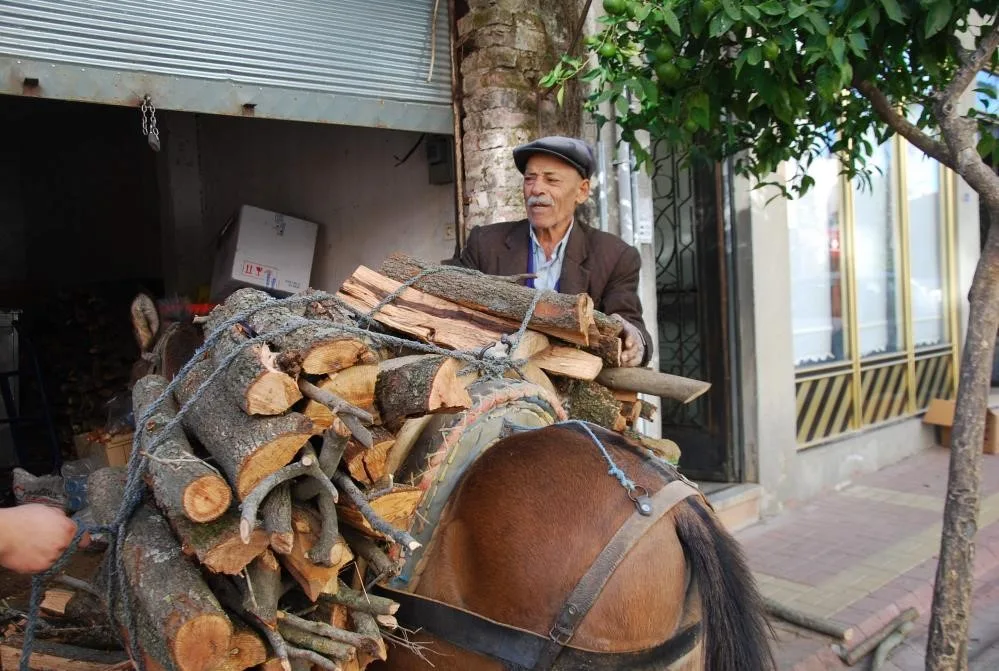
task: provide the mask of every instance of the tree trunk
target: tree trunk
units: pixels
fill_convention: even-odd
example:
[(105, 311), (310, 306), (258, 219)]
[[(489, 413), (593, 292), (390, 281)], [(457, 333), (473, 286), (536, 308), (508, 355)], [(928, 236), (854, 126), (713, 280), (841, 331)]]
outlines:
[[(158, 506), (170, 516), (183, 515), (194, 522), (209, 522), (221, 516), (230, 507), (232, 496), (230, 487), (214, 469), (194, 455), (182, 427), (178, 426), (159, 447), (148, 463), (149, 478)], [(132, 394), (134, 417), (138, 420), (154, 402), (162, 396), (168, 383), (162, 376), (147, 375), (135, 383)], [(141, 448), (147, 451), (164, 426), (176, 416), (177, 408), (173, 398), (167, 398), (159, 410), (148, 419), (141, 440)]]
[[(951, 434), (951, 454), (940, 551), (935, 584), (926, 662), (927, 671), (967, 669), (967, 638), (971, 607), (975, 542), (980, 501), (980, 473), (985, 424), (996, 335), (999, 330), (999, 226), (993, 223), (975, 273), (970, 292), (970, 308), (967, 333), (962, 357), (954, 422)], [(988, 209), (993, 222), (999, 221), (999, 206)]]
[(267, 658), (267, 650), (261, 637), (254, 631), (244, 626), (237, 626), (230, 641), (229, 650), (225, 660), (213, 671), (240, 671), (263, 664)]
[[(241, 500), (265, 477), (289, 463), (314, 432), (312, 421), (297, 413), (289, 413), (279, 416), (256, 417), (245, 414), (231, 402), (227, 394), (221, 392), (220, 385), (215, 384), (204, 392), (198, 401), (192, 405), (184, 419), (185, 427), (194, 433), (227, 474), (238, 496)], [(194, 367), (176, 390), (178, 402), (186, 403), (212, 371), (211, 363), (203, 361)]]

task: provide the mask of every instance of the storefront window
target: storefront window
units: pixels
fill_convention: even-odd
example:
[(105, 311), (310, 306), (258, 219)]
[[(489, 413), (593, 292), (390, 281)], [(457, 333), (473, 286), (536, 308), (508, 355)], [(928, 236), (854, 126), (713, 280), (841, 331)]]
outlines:
[(898, 352), (903, 349), (901, 280), (901, 251), (897, 205), (898, 180), (894, 164), (893, 143), (887, 142), (876, 149), (868, 164), (872, 171), (869, 184), (858, 178), (853, 183), (854, 246), (857, 299), (858, 349), (861, 358)]
[(909, 248), (911, 275), (911, 296), (914, 344), (917, 348), (943, 344), (947, 341), (945, 315), (944, 287), (945, 267), (945, 248), (943, 231), (939, 164), (911, 145), (907, 145), (907, 192), (909, 219)]
[[(842, 361), (848, 356), (843, 319), (843, 302), (845, 294), (841, 264), (841, 188), (838, 159), (831, 155), (813, 161), (808, 173), (816, 182), (804, 196), (787, 202), (789, 228), (794, 355), (798, 367)], [(799, 168), (792, 164), (791, 170)]]

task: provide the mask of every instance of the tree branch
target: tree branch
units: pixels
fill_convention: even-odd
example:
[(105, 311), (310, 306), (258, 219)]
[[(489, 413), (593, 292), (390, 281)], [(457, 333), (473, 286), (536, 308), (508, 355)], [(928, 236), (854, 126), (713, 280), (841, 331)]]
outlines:
[(989, 60), (999, 44), (999, 13), (997, 13), (991, 24), (983, 27), (983, 35), (979, 47), (972, 52), (965, 52), (962, 56), (962, 64), (949, 84), (938, 96), (938, 102), (940, 109), (948, 115)]
[(930, 137), (898, 112), (884, 93), (873, 82), (855, 79), (852, 86), (871, 102), (873, 108), (880, 118), (909, 142), (929, 156), (950, 168), (956, 171), (956, 164), (946, 144)]

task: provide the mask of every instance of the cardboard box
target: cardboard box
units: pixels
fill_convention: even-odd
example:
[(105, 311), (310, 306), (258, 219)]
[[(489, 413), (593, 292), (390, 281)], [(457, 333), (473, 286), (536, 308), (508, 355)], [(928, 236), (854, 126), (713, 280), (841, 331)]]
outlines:
[[(945, 447), (950, 447), (951, 429), (953, 423), (956, 405), (956, 401), (943, 399), (933, 399), (923, 419), (923, 423), (938, 427), (940, 444)], [(982, 451), (986, 454), (999, 454), (999, 411), (989, 408), (986, 413), (985, 433)]]
[(218, 237), (211, 286), (211, 299), (219, 302), (238, 288), (249, 286), (263, 289), (279, 296), (291, 294), (309, 287), (313, 259), (318, 229), (315, 223), (250, 206), (244, 204), (224, 227)]
[(73, 439), (77, 457), (83, 459), (96, 455), (105, 466), (126, 466), (131, 456), (133, 433), (109, 434), (102, 431), (95, 431), (85, 434), (76, 434)]

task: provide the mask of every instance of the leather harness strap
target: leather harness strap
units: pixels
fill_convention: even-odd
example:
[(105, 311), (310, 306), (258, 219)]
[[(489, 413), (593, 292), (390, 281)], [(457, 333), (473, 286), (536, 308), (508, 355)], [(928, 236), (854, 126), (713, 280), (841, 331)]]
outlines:
[(670, 510), (687, 497), (701, 494), (698, 490), (683, 480), (676, 480), (667, 484), (649, 499), (652, 509), (648, 514), (634, 513), (625, 521), (587, 571), (566, 600), (550, 633), (549, 641), (534, 667), (538, 671), (544, 671), (551, 668), (561, 651), (574, 636), (576, 628), (590, 610), (618, 566), (635, 544)]
[[(548, 637), (540, 634), (497, 622), (466, 610), (425, 597), (378, 586), (377, 590), (400, 604), (397, 620), (415, 628), (419, 627), (459, 647), (503, 661), (514, 668), (538, 671), (550, 671), (564, 649), (568, 647), (577, 627), (594, 604), (613, 573), (627, 554), (649, 529), (670, 510), (686, 498), (701, 494), (696, 488), (681, 479), (666, 484), (648, 500), (652, 509), (649, 514), (633, 513), (624, 523), (587, 571), (564, 603)], [(663, 653), (668, 657), (680, 658), (692, 649), (700, 630), (698, 626), (696, 630), (686, 629), (665, 643)]]

